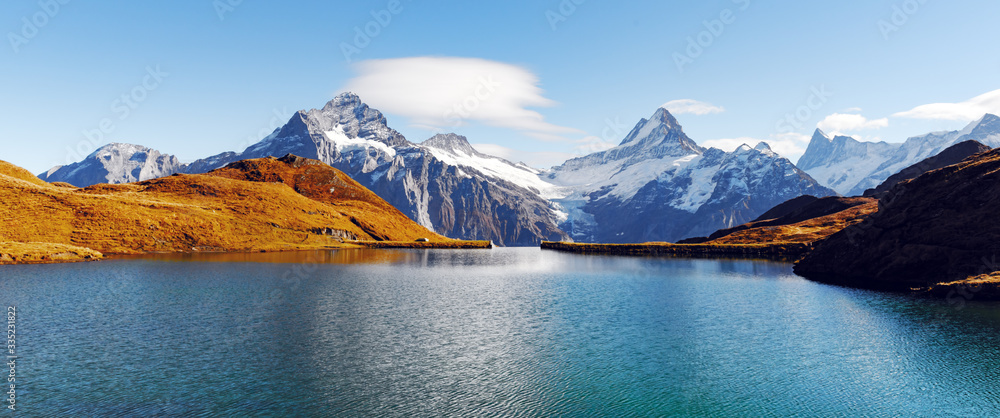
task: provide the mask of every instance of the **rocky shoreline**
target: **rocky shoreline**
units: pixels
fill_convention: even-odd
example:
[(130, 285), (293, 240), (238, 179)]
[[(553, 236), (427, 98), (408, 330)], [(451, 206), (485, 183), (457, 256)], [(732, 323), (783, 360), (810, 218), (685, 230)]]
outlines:
[(544, 242), (540, 245), (542, 249), (584, 254), (628, 255), (633, 256), (670, 256), (708, 258), (725, 258), (764, 259), (778, 261), (794, 261), (802, 257), (812, 249), (811, 244), (797, 243), (737, 244), (682, 244), (660, 243), (626, 244), (603, 244), (552, 242)]

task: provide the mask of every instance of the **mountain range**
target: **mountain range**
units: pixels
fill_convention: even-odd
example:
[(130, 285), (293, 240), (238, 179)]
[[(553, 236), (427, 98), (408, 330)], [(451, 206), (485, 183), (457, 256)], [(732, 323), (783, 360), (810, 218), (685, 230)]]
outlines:
[(966, 130), (909, 139), (906, 144), (864, 143), (845, 137), (829, 138), (819, 130), (798, 166), (773, 152), (766, 143), (742, 146), (732, 152), (700, 146), (686, 135), (677, 120), (666, 109), (659, 109), (648, 119), (642, 119), (615, 148), (570, 160), (555, 168), (540, 170), (477, 151), (464, 136), (442, 133), (420, 143), (411, 142), (389, 126), (385, 116), (352, 93), (341, 94), (320, 109), (296, 112), (286, 124), (244, 151), (223, 153), (186, 164), (179, 163), (175, 157), (131, 144), (109, 144), (78, 163), (54, 168), (38, 177), (51, 182), (66, 182), (80, 187), (98, 183), (129, 183), (178, 173), (203, 174), (236, 161), (292, 154), (321, 161), (349, 175), (421, 225), (448, 237), (475, 240), (490, 240), (506, 246), (536, 245), (542, 241), (638, 242), (679, 240), (750, 222), (777, 204), (804, 195), (823, 197), (874, 186), (894, 174), (893, 167), (905, 167), (965, 138), (977, 138), (989, 145), (1000, 142), (1000, 126), (990, 114)]
[(796, 165), (808, 173), (819, 182), (845, 196), (857, 196), (876, 186), (903, 169), (935, 155), (956, 144), (967, 141), (976, 141), (992, 148), (1000, 147), (1000, 117), (988, 113), (982, 118), (969, 124), (965, 129), (959, 131), (937, 132), (910, 138), (902, 143), (872, 142), (863, 142), (847, 136), (830, 136), (817, 128), (807, 149)]

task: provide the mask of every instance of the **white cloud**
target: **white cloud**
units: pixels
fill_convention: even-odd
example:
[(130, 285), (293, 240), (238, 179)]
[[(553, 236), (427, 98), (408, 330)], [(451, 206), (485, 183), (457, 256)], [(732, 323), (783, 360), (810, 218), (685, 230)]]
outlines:
[(839, 133), (883, 128), (888, 127), (889, 123), (888, 118), (870, 120), (863, 116), (858, 114), (834, 113), (818, 123), (818, 127), (826, 132), (835, 133)]
[(344, 90), (355, 92), (368, 104), (383, 111), (409, 118), (412, 126), (438, 131), (447, 131), (474, 122), (496, 127), (508, 128), (554, 140), (562, 139), (557, 134), (581, 132), (575, 129), (547, 123), (542, 114), (529, 108), (556, 106), (556, 102), (544, 97), (537, 76), (525, 68), (500, 62), (471, 58), (435, 57), (412, 57), (406, 58), (360, 61), (354, 68), (358, 75), (347, 83)]
[(995, 90), (959, 103), (937, 103), (922, 105), (908, 111), (896, 113), (894, 117), (922, 119), (965, 121), (972, 121), (978, 119), (987, 113), (1000, 114), (1000, 90)]
[(702, 115), (720, 113), (724, 112), (724, 108), (719, 106), (715, 106), (711, 104), (691, 99), (680, 99), (671, 101), (664, 104), (661, 107), (666, 109), (675, 115), (687, 114)]

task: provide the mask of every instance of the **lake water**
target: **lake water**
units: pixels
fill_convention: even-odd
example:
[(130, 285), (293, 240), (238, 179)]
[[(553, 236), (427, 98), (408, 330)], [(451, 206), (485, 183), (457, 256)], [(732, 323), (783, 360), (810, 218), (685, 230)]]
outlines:
[(491, 250), (368, 250), (283, 254), (168, 256), (94, 263), (0, 267), (0, 303), (17, 306), (17, 407), (21, 416), (483, 416), (660, 416), (683, 415), (742, 416), (828, 415), (855, 416), (995, 416), (1000, 414), (1000, 305), (987, 303), (954, 304), (822, 285), (795, 277), (789, 264), (741, 261), (629, 258), (572, 255), (533, 249)]

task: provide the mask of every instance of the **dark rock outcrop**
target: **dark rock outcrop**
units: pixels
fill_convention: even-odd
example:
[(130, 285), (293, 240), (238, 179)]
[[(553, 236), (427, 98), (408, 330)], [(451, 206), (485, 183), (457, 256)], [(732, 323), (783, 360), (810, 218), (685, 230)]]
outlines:
[(926, 287), (1000, 270), (1000, 224), (997, 220), (997, 209), (1000, 205), (1000, 149), (969, 158), (964, 162), (937, 170), (895, 185), (881, 198), (879, 211), (860, 224), (845, 229), (819, 244), (816, 249), (795, 266), (795, 272), (809, 279), (836, 284), (878, 289), (901, 290)]
[(909, 167), (890, 177), (884, 182), (876, 188), (867, 190), (864, 194), (865, 197), (882, 197), (894, 186), (903, 181), (913, 179), (927, 172), (959, 163), (970, 157), (990, 150), (990, 147), (976, 141), (970, 140), (955, 145), (950, 147), (938, 154)]

